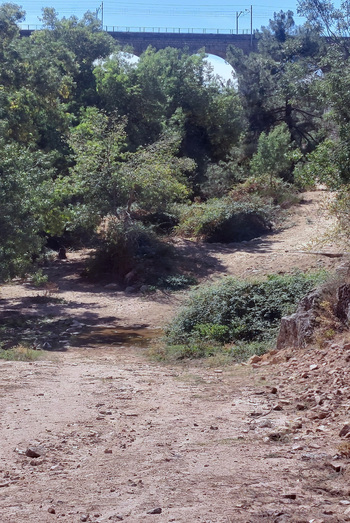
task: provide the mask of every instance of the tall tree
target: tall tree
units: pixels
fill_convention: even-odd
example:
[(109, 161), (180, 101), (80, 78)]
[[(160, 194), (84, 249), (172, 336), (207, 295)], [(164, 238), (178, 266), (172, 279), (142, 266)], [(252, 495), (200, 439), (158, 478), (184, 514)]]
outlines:
[(320, 79), (319, 72), (320, 67), (319, 62), (322, 45), (316, 32), (312, 31), (306, 27), (296, 28), (294, 24), (291, 12), (285, 13), (281, 12), (276, 14), (268, 27), (262, 29), (258, 36), (258, 52), (245, 55), (238, 49), (231, 47), (228, 54), (228, 60), (236, 71), (238, 79), (238, 87), (249, 124), (247, 139), (254, 147), (261, 132), (269, 132), (275, 125), (284, 122), (288, 127), (292, 140), (304, 151), (312, 150), (318, 142), (318, 135), (323, 108), (319, 104), (317, 93), (317, 86)]

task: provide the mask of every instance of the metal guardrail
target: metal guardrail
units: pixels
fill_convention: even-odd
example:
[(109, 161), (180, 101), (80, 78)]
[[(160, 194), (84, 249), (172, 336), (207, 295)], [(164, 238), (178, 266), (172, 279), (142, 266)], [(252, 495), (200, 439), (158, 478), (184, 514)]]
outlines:
[[(181, 28), (171, 27), (173, 28), (165, 27), (139, 27), (117, 26), (104, 26), (103, 29), (108, 32), (130, 32), (139, 33), (139, 32), (162, 33), (192, 34), (236, 34), (233, 29), (204, 28)], [(249, 30), (242, 30), (239, 34), (250, 34)]]
[[(221, 34), (225, 35), (232, 34), (230, 35), (237, 34), (235, 30), (231, 29), (199, 28), (183, 28), (155, 27), (139, 27), (117, 26), (103, 26), (101, 30), (111, 33), (118, 32), (122, 32), (129, 33), (127, 32), (140, 33), (146, 32), (148, 33), (191, 34)], [(34, 31), (43, 29), (43, 25), (27, 24), (20, 24), (19, 26), (21, 30), (30, 31)], [(238, 34), (250, 34), (250, 32), (247, 28), (246, 30), (240, 30)]]

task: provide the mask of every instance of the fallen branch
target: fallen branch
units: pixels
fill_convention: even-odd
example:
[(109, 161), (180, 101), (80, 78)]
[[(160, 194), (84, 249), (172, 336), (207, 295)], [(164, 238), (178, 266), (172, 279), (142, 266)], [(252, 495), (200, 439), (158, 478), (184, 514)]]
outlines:
[(338, 253), (332, 253), (316, 251), (284, 251), (287, 252), (302, 254), (308, 254), (324, 256), (331, 258), (340, 258), (345, 256), (350, 255), (350, 252)]

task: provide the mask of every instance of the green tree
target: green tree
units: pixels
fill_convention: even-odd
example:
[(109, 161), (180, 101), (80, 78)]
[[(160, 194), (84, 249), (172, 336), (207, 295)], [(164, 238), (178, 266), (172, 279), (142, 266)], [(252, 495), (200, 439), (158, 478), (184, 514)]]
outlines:
[(156, 142), (144, 148), (140, 148), (134, 153), (126, 152), (125, 118), (107, 114), (90, 107), (83, 114), (79, 125), (71, 133), (70, 144), (75, 156), (75, 165), (71, 171), (71, 175), (65, 182), (71, 186), (76, 202), (76, 213), (97, 225), (105, 215), (113, 215), (122, 218), (134, 208), (138, 208), (148, 211), (163, 209), (171, 202), (185, 198), (189, 193), (184, 173), (194, 169), (193, 161), (176, 156), (179, 146), (179, 137), (173, 134), (163, 136)]
[(290, 180), (293, 163), (293, 156), (291, 144), (290, 134), (287, 127), (284, 123), (277, 126), (267, 134), (263, 132), (259, 137), (257, 151), (253, 156), (251, 162), (251, 171), (256, 176), (268, 177), (271, 184), (274, 178), (279, 177), (287, 181)]
[(117, 110), (121, 115), (125, 115), (128, 121), (126, 129), (129, 147), (133, 152), (140, 146), (146, 146), (158, 140), (165, 130), (172, 126), (176, 120), (182, 128), (182, 138), (179, 155), (192, 158), (197, 163), (196, 176), (192, 179), (195, 192), (200, 192), (200, 187), (205, 180), (205, 174), (208, 163), (226, 159), (239, 141), (243, 126), (243, 121), (241, 103), (238, 95), (234, 88), (223, 83), (215, 76), (203, 53), (196, 55), (190, 55), (185, 51), (169, 48), (157, 52), (150, 47), (135, 64), (127, 63), (124, 53), (118, 52), (97, 66), (95, 70), (98, 91), (104, 107), (107, 111)]
[(93, 74), (94, 64), (96, 60), (108, 57), (116, 48), (115, 40), (105, 32), (101, 31), (101, 22), (90, 12), (85, 13), (81, 20), (74, 16), (66, 18), (59, 19), (56, 11), (52, 8), (44, 8), (41, 20), (44, 26), (44, 30), (38, 31), (35, 38), (41, 42), (43, 46), (47, 45), (51, 46), (56, 44), (56, 47), (64, 49), (73, 54), (76, 66), (73, 76), (73, 81), (76, 86), (74, 100), (70, 105), (70, 110), (78, 113), (80, 107), (99, 103), (96, 88), (95, 78)]
[(252, 153), (262, 132), (269, 132), (277, 123), (286, 122), (293, 141), (304, 151), (310, 151), (315, 147), (320, 139), (320, 125), (323, 109), (319, 102), (318, 85), (321, 79), (319, 74), (320, 66), (320, 54), (322, 45), (318, 37), (318, 33), (306, 27), (296, 28), (293, 21), (291, 11), (285, 14), (282, 12), (275, 15), (274, 19), (270, 21), (269, 27), (263, 29), (258, 35), (259, 40), (258, 44), (259, 52), (245, 55), (238, 49), (231, 47), (228, 53), (228, 60), (237, 73), (239, 90), (248, 124), (246, 139), (248, 155)]
[(1, 232), (0, 255), (0, 281), (24, 272), (30, 268), (33, 260), (40, 252), (43, 242), (43, 238), (39, 233), (45, 230), (45, 217), (50, 210), (52, 204), (50, 195), (53, 188), (55, 172), (52, 168), (52, 158), (36, 150), (24, 147), (14, 143), (7, 144), (4, 140), (0, 138), (0, 228)]

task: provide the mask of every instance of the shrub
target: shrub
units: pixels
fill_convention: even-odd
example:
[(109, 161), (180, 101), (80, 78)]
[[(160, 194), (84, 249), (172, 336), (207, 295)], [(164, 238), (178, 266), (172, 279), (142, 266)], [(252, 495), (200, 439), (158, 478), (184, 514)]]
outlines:
[[(138, 222), (127, 219), (122, 220), (115, 217), (107, 217), (101, 225), (99, 230), (100, 238), (100, 243), (94, 254), (88, 263), (86, 271), (86, 275), (90, 277), (95, 278), (108, 275), (114, 279), (122, 281), (127, 274), (131, 271), (140, 271), (146, 279), (160, 275), (158, 264), (163, 256), (169, 252), (170, 247), (158, 239), (155, 233), (149, 228)], [(152, 270), (155, 274), (151, 274)]]
[(174, 291), (184, 289), (192, 285), (196, 285), (197, 281), (194, 277), (186, 275), (178, 274), (174, 274), (176, 275), (171, 275), (165, 276), (159, 279), (155, 287), (159, 287), (163, 289), (170, 290)]
[(11, 361), (31, 361), (36, 360), (43, 357), (41, 352), (40, 352), (21, 345), (16, 346), (10, 349), (2, 349), (0, 346), (0, 359)]
[(244, 183), (237, 185), (231, 193), (231, 197), (235, 200), (240, 201), (251, 198), (251, 195), (255, 193), (257, 195), (265, 202), (269, 202), (275, 206), (282, 208), (287, 208), (294, 204), (298, 203), (299, 199), (295, 187), (291, 184), (279, 178), (274, 179), (273, 184), (269, 183), (266, 177), (262, 176), (256, 177), (249, 177)]
[(286, 180), (292, 180), (293, 154), (291, 143), (291, 137), (286, 123), (281, 123), (268, 133), (262, 132), (259, 137), (257, 151), (253, 156), (251, 162), (251, 171), (254, 175), (266, 177), (272, 186), (278, 176)]
[(273, 213), (273, 209), (271, 205), (265, 202), (258, 197), (254, 195), (243, 201), (237, 201), (230, 197), (219, 199), (211, 199), (204, 203), (194, 203), (189, 207), (180, 207), (180, 223), (177, 229), (177, 234), (189, 237), (197, 237), (209, 242), (217, 242), (226, 243), (251, 239), (269, 231), (271, 227), (271, 220)]
[(267, 341), (271, 340), (276, 333), (281, 317), (293, 312), (301, 298), (309, 292), (318, 284), (325, 280), (327, 274), (323, 271), (316, 273), (297, 273), (290, 275), (273, 275), (264, 280), (255, 280), (251, 281), (235, 279), (230, 277), (225, 278), (218, 283), (209, 286), (205, 285), (192, 293), (187, 304), (169, 325), (166, 334), (167, 343), (172, 346), (177, 345), (187, 345), (191, 347), (198, 346), (205, 352), (203, 345), (210, 343), (215, 345), (231, 342), (237, 344), (231, 350), (232, 356), (241, 356), (244, 352), (251, 353), (248, 347), (243, 344), (258, 344), (254, 349), (265, 350)]

